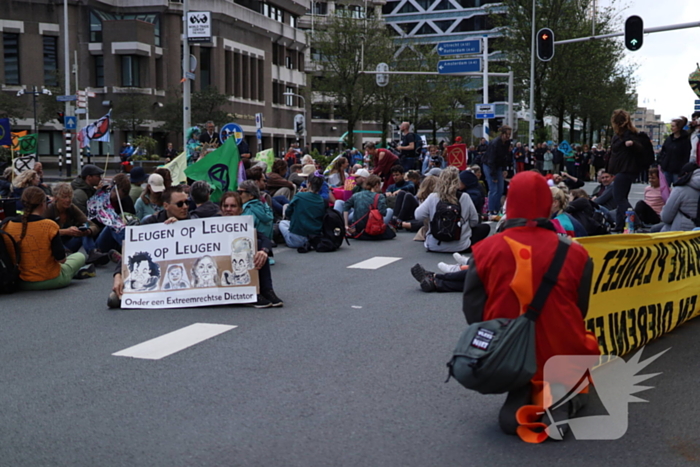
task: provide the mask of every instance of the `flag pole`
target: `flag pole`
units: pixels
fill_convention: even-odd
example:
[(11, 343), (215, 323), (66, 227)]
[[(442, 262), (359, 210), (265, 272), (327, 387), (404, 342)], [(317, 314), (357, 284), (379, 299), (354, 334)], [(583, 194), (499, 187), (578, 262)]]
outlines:
[(105, 161), (105, 165), (104, 172), (107, 173), (107, 169), (108, 163), (110, 156), (108, 151), (106, 157)]

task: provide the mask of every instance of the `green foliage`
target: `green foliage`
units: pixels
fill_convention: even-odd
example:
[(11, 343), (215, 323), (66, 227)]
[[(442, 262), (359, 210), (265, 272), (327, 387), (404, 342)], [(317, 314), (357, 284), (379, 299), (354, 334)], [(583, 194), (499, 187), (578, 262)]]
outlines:
[(140, 126), (151, 120), (152, 114), (152, 98), (142, 94), (130, 93), (119, 95), (115, 99), (113, 113), (113, 122), (115, 127), (122, 130), (136, 132)]
[(180, 90), (179, 88), (169, 89), (166, 94), (168, 97), (164, 103), (163, 107), (157, 108), (155, 117), (157, 121), (162, 122), (158, 129), (164, 132), (169, 133), (182, 134), (183, 128), (183, 102)]
[[(157, 147), (158, 142), (154, 139), (148, 136), (142, 135), (137, 137), (132, 140), (132, 144), (135, 148), (133, 159), (136, 160), (158, 160), (159, 156), (154, 153)], [(151, 157), (155, 155), (155, 158)]]
[(28, 111), (28, 109), (25, 103), (26, 102), (24, 97), (17, 97), (14, 92), (0, 92), (0, 118), (9, 118), (12, 125), (16, 125), (18, 119), (25, 117)]
[[(204, 90), (193, 93), (191, 99), (191, 106), (192, 110), (191, 117), (192, 124), (202, 126), (209, 120), (213, 121), (216, 126), (220, 127), (236, 119), (235, 114), (222, 110), (222, 106), (229, 104), (228, 95), (219, 93), (217, 87), (209, 87)], [(182, 115), (182, 110), (179, 114)]]

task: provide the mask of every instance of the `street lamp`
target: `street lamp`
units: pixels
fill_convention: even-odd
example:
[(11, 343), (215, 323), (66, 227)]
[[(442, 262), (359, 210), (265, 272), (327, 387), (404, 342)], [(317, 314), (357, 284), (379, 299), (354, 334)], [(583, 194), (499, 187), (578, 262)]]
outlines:
[(20, 89), (17, 93), (17, 98), (25, 94), (32, 94), (33, 98), (33, 105), (34, 127), (34, 133), (38, 135), (37, 114), (37, 107), (36, 96), (42, 94), (51, 96), (52, 92), (48, 89), (44, 88), (40, 91), (38, 91), (36, 86), (33, 86), (33, 91), (25, 91), (24, 89)]
[(306, 111), (305, 98), (301, 95), (291, 92), (286, 92), (282, 94), (285, 96), (293, 96), (302, 99), (303, 103), (303, 109), (304, 123), (303, 128), (304, 146), (306, 145), (307, 141), (307, 126)]

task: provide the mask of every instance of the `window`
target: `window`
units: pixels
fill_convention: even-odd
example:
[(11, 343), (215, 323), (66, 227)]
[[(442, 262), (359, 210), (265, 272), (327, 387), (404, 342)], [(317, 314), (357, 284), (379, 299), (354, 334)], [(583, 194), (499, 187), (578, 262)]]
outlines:
[(90, 14), (90, 42), (102, 42), (102, 21), (95, 13), (91, 11)]
[(291, 27), (296, 28), (297, 26), (297, 18), (293, 15), (290, 14), (289, 17), (290, 21), (290, 25)]
[[(288, 106), (293, 106), (294, 104), (295, 96), (289, 95), (285, 95), (285, 104)], [(285, 93), (294, 93), (294, 88), (289, 86), (286, 86), (285, 91)]]
[(292, 56), (288, 55), (286, 55), (285, 60), (285, 64), (286, 68), (290, 69), (294, 69)]
[(328, 10), (328, 6), (326, 2), (312, 2), (312, 11), (314, 15), (327, 15)]
[(19, 60), (19, 34), (15, 33), (3, 33), (4, 54), (5, 84), (10, 85), (20, 85)]
[(121, 57), (122, 75), (122, 87), (140, 87), (140, 62), (138, 56), (124, 55)]
[(58, 60), (57, 56), (58, 38), (53, 36), (43, 36), (43, 47), (44, 69), (44, 84), (47, 86), (58, 86)]
[(94, 62), (95, 84), (96, 87), (104, 87), (104, 58), (102, 55), (94, 56)]
[(211, 84), (211, 48), (207, 47), (200, 47), (200, 62), (199, 66), (200, 70), (200, 77), (201, 83), (199, 88), (203, 90), (208, 88)]

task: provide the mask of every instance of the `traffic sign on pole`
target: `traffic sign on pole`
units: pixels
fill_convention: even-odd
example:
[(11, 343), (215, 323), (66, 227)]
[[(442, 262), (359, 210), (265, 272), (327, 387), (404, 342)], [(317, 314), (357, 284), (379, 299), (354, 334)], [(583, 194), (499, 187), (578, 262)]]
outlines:
[(480, 119), (490, 119), (495, 118), (495, 104), (476, 104), (475, 118)]
[(377, 73), (376, 76), (376, 84), (381, 87), (388, 85), (389, 81), (389, 75), (384, 73), (385, 72), (389, 71), (389, 66), (385, 63), (379, 63), (376, 68)]
[(77, 118), (74, 116), (68, 116), (64, 117), (64, 128), (67, 130), (75, 130), (77, 127)]
[(228, 123), (221, 128), (220, 135), (220, 139), (223, 144), (228, 138), (228, 137), (232, 136), (236, 139), (236, 144), (240, 144), (243, 138), (243, 130), (238, 124), (234, 123)]
[(55, 97), (58, 102), (71, 102), (76, 100), (77, 99), (75, 95), (60, 95)]
[(452, 41), (439, 43), (437, 47), (439, 56), (444, 56), (464, 54), (481, 54), (481, 40), (476, 39), (474, 40)]
[(262, 129), (263, 127), (263, 114), (261, 113), (256, 113), (255, 116), (256, 128), (258, 129)]
[(469, 59), (442, 60), (438, 62), (437, 71), (441, 74), (467, 73), (474, 72), (481, 72), (481, 58), (471, 58)]

